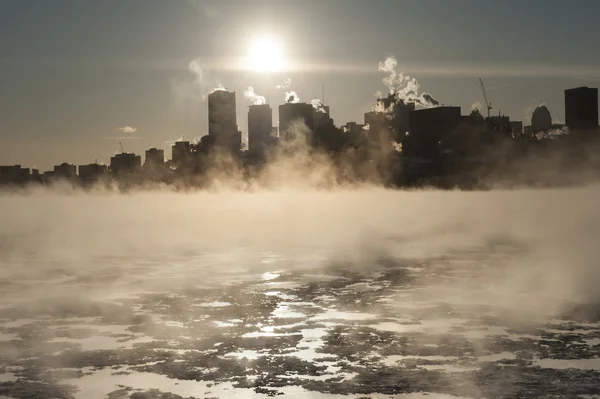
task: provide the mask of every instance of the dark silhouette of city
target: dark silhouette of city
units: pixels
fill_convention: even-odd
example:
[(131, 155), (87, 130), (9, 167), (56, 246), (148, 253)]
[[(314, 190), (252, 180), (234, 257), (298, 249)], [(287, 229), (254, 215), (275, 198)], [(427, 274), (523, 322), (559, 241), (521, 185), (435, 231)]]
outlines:
[[(47, 184), (62, 180), (87, 187), (96, 183), (117, 182), (129, 187), (150, 182), (202, 187), (208, 184), (207, 176), (223, 175), (242, 180), (248, 180), (260, 175), (262, 170), (302, 151), (305, 157), (327, 159), (335, 172), (335, 183), (376, 183), (391, 187), (435, 186), (442, 188), (483, 188), (491, 182), (504, 180), (533, 185), (549, 185), (566, 184), (583, 169), (595, 172), (600, 171), (593, 149), (600, 144), (600, 130), (598, 126), (598, 89), (582, 87), (565, 90), (564, 97), (566, 121), (565, 125), (553, 123), (549, 110), (543, 105), (535, 108), (529, 127), (507, 116), (490, 114), (491, 107), (481, 81), (487, 116), (476, 108), (465, 116), (460, 107), (441, 105), (427, 92), (416, 98), (391, 89), (387, 97), (379, 98), (371, 110), (365, 113), (363, 123), (349, 122), (337, 127), (330, 115), (330, 108), (319, 100), (308, 103), (299, 102), (295, 93), (288, 96), (284, 104), (279, 105), (279, 126), (274, 126), (272, 105), (263, 100), (248, 107), (248, 145), (243, 145), (236, 114), (236, 93), (220, 88), (208, 94), (208, 134), (193, 142), (178, 140), (171, 147), (171, 160), (165, 161), (164, 149), (149, 148), (142, 163), (142, 156), (122, 151), (111, 157), (109, 166), (96, 163), (78, 166), (62, 163), (43, 173), (16, 165), (0, 167), (0, 184), (7, 186), (20, 186), (34, 183)], [(561, 174), (541, 173), (535, 163), (539, 160), (550, 161)]]

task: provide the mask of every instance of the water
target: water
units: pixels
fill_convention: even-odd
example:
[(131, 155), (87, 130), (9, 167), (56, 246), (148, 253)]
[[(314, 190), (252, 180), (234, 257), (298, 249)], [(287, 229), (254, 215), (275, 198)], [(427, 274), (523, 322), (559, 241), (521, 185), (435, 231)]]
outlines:
[[(441, 225), (432, 218), (417, 224), (409, 211), (391, 212), (404, 200), (393, 201), (379, 217), (360, 205), (380, 198), (367, 196), (352, 204), (356, 220), (346, 223), (349, 213), (336, 210), (345, 200), (324, 199), (322, 205), (334, 216), (305, 211), (304, 204), (288, 215), (261, 208), (272, 221), (256, 231), (231, 229), (246, 213), (236, 213), (211, 237), (202, 225), (217, 217), (201, 209), (218, 207), (209, 196), (198, 202), (183, 200), (189, 213), (156, 205), (162, 212), (136, 211), (145, 204), (135, 196), (122, 200), (131, 205), (106, 227), (87, 199), (72, 211), (95, 223), (83, 225), (63, 208), (64, 229), (81, 232), (68, 239), (47, 231), (56, 225), (42, 216), (27, 228), (17, 225), (29, 239), (2, 247), (0, 268), (10, 283), (3, 283), (0, 293), (0, 397), (107, 398), (121, 398), (155, 389), (182, 397), (265, 398), (274, 395), (297, 398), (462, 398), (543, 397), (550, 391), (565, 398), (599, 395), (600, 323), (593, 298), (584, 300), (557, 288), (574, 276), (595, 282), (573, 258), (545, 247), (560, 248), (553, 236), (566, 237), (556, 228), (532, 228), (549, 217), (507, 194), (497, 212), (472, 213), (482, 205), (477, 200), (464, 206), (455, 197), (443, 197), (443, 206), (452, 207), (461, 217)], [(520, 208), (521, 219), (533, 217), (537, 223), (508, 225), (520, 233), (509, 239), (495, 233)], [(591, 213), (573, 221), (570, 213), (558, 212), (551, 217), (574, 225), (594, 217)], [(153, 213), (161, 223), (150, 229), (137, 227)], [(420, 206), (435, 205), (426, 214), (443, 208), (441, 202), (426, 196)], [(568, 263), (568, 273), (540, 274), (540, 270), (560, 270)], [(2, 246), (13, 232), (0, 235)], [(23, 210), (22, 221), (31, 220)], [(479, 228), (477, 234), (463, 232)], [(460, 224), (467, 217), (471, 224)]]

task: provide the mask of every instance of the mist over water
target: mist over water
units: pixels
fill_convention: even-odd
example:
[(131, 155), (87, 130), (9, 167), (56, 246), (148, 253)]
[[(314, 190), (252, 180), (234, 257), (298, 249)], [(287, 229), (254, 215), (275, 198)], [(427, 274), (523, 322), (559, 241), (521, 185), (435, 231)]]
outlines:
[[(488, 301), (514, 301), (515, 312), (530, 310), (550, 315), (560, 312), (570, 302), (597, 300), (595, 282), (600, 273), (596, 260), (600, 254), (600, 219), (594, 199), (600, 194), (600, 185), (574, 189), (520, 190), (478, 192), (440, 191), (393, 191), (375, 188), (324, 192), (313, 190), (262, 191), (250, 193), (230, 191), (204, 192), (185, 194), (170, 192), (140, 192), (131, 194), (37, 191), (27, 195), (6, 195), (0, 198), (0, 261), (3, 283), (3, 304), (27, 298), (57, 295), (54, 286), (35, 285), (35, 281), (62, 277), (85, 278), (91, 288), (109, 291), (129, 288), (127, 281), (145, 281), (144, 268), (161, 268), (185, 279), (202, 281), (215, 270), (222, 272), (260, 272), (272, 269), (314, 269), (317, 273), (340, 264), (356, 269), (376, 268), (381, 259), (408, 262), (439, 259), (457, 254), (500, 253), (508, 257), (499, 274), (482, 264), (480, 273), (475, 273), (476, 286), (464, 287), (464, 301), (475, 295), (489, 295)], [(480, 280), (490, 285), (490, 292), (480, 292)], [(263, 263), (267, 255), (277, 260), (273, 263)]]
[[(121, 398), (156, 398), (157, 392), (135, 395), (131, 389), (158, 389), (185, 397), (256, 397), (279, 390), (290, 397), (330, 398), (329, 394), (392, 393), (432, 393), (436, 397), (504, 397), (505, 393), (524, 393), (533, 372), (543, 393), (548, 380), (565, 393), (573, 389), (555, 374), (568, 367), (600, 369), (592, 351), (581, 353), (582, 346), (567, 346), (560, 340), (575, 339), (591, 345), (598, 340), (598, 295), (600, 222), (594, 199), (600, 194), (600, 185), (572, 189), (516, 190), (477, 192), (423, 190), (401, 191), (373, 187), (350, 189), (213, 190), (184, 193), (156, 190), (121, 194), (110, 191), (69, 191), (42, 189), (0, 196), (0, 327), (0, 376), (8, 381), (1, 392), (61, 393), (60, 398), (102, 398), (111, 393)], [(592, 374), (577, 374), (571, 377), (587, 386), (587, 392), (595, 392)], [(572, 359), (576, 350), (583, 363), (567, 363)], [(398, 387), (399, 375), (412, 383)]]

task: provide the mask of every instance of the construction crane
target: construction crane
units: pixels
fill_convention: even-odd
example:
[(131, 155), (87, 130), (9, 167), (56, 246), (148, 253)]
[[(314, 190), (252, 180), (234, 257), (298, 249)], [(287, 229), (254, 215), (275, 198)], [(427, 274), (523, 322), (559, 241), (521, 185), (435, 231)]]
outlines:
[(489, 119), (490, 115), (490, 111), (492, 108), (491, 102), (489, 102), (486, 93), (485, 88), (483, 83), (482, 78), (479, 78), (480, 83), (484, 98), (486, 107), (487, 109), (487, 116)]
[(124, 153), (122, 142), (119, 142), (120, 148), (121, 149), (121, 153)]

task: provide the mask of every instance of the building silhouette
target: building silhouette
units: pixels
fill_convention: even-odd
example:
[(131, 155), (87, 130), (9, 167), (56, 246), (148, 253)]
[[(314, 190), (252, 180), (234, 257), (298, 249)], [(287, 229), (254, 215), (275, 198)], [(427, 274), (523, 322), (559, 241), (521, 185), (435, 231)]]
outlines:
[(97, 163), (93, 163), (95, 164), (80, 165), (78, 169), (79, 173), (79, 178), (84, 182), (94, 182), (98, 180), (107, 174), (108, 170), (106, 165), (102, 165)]
[(368, 136), (373, 141), (385, 140), (389, 139), (398, 142), (402, 142), (406, 134), (410, 128), (410, 120), (412, 113), (415, 109), (415, 103), (406, 103), (401, 99), (396, 98), (393, 94), (387, 97), (378, 99), (373, 111), (364, 114), (364, 125), (369, 125)]
[(318, 107), (313, 106), (313, 121), (315, 129), (321, 125), (333, 124), (333, 121), (330, 116), (330, 107), (323, 104), (324, 103), (319, 103)]
[(131, 174), (136, 172), (140, 170), (142, 165), (141, 160), (141, 156), (137, 155), (133, 153), (119, 153), (112, 157), (111, 156), (111, 160), (109, 169), (111, 173), (116, 174)]
[(10, 166), (0, 166), (0, 184), (18, 184), (26, 182), (30, 179), (30, 169), (21, 167), (21, 165), (12, 165)]
[(598, 88), (579, 87), (565, 90), (565, 113), (566, 125), (571, 129), (596, 129), (598, 126)]
[(549, 131), (552, 127), (552, 118), (550, 112), (546, 106), (543, 105), (536, 107), (532, 115), (531, 122), (531, 126), (530, 131), (534, 134), (541, 132)]
[(77, 177), (77, 169), (76, 165), (74, 165), (66, 163), (62, 163), (59, 165), (54, 166), (53, 171), (54, 172), (53, 177), (58, 177), (68, 179), (73, 179)]
[[(189, 160), (191, 156), (191, 147), (189, 141), (176, 141), (172, 146), (172, 162), (176, 165), (181, 165), (186, 164)], [(164, 153), (163, 158), (164, 160)]]
[(145, 161), (144, 166), (149, 165), (160, 165), (164, 164), (164, 150), (155, 148), (151, 148), (145, 151)]
[(230, 92), (223, 90), (218, 90), (208, 95), (208, 107), (209, 135), (212, 139), (214, 145), (234, 151), (239, 151), (241, 148), (241, 133), (238, 129), (236, 114), (236, 105), (235, 92)]
[(287, 103), (279, 106), (279, 131), (280, 137), (284, 140), (289, 140), (294, 138), (296, 132), (293, 125), (297, 123), (303, 124), (310, 132), (313, 132), (315, 127), (314, 122), (314, 109), (311, 104), (301, 103)]
[(523, 133), (523, 122), (521, 121), (510, 121), (511, 132), (512, 132), (513, 137), (520, 137)]
[(437, 158), (439, 155), (439, 144), (447, 135), (451, 133), (458, 127), (462, 120), (460, 107), (448, 106), (442, 106), (438, 107), (430, 108), (413, 111), (410, 117), (410, 130), (403, 143), (403, 152), (408, 156), (423, 158)]
[(486, 130), (500, 133), (506, 135), (512, 135), (512, 128), (509, 116), (498, 115), (496, 116), (485, 117), (485, 126)]
[(250, 105), (248, 113), (248, 150), (256, 154), (262, 154), (266, 148), (272, 144), (274, 140), (272, 133), (273, 128), (272, 117), (272, 110), (269, 104), (262, 104), (258, 105)]

